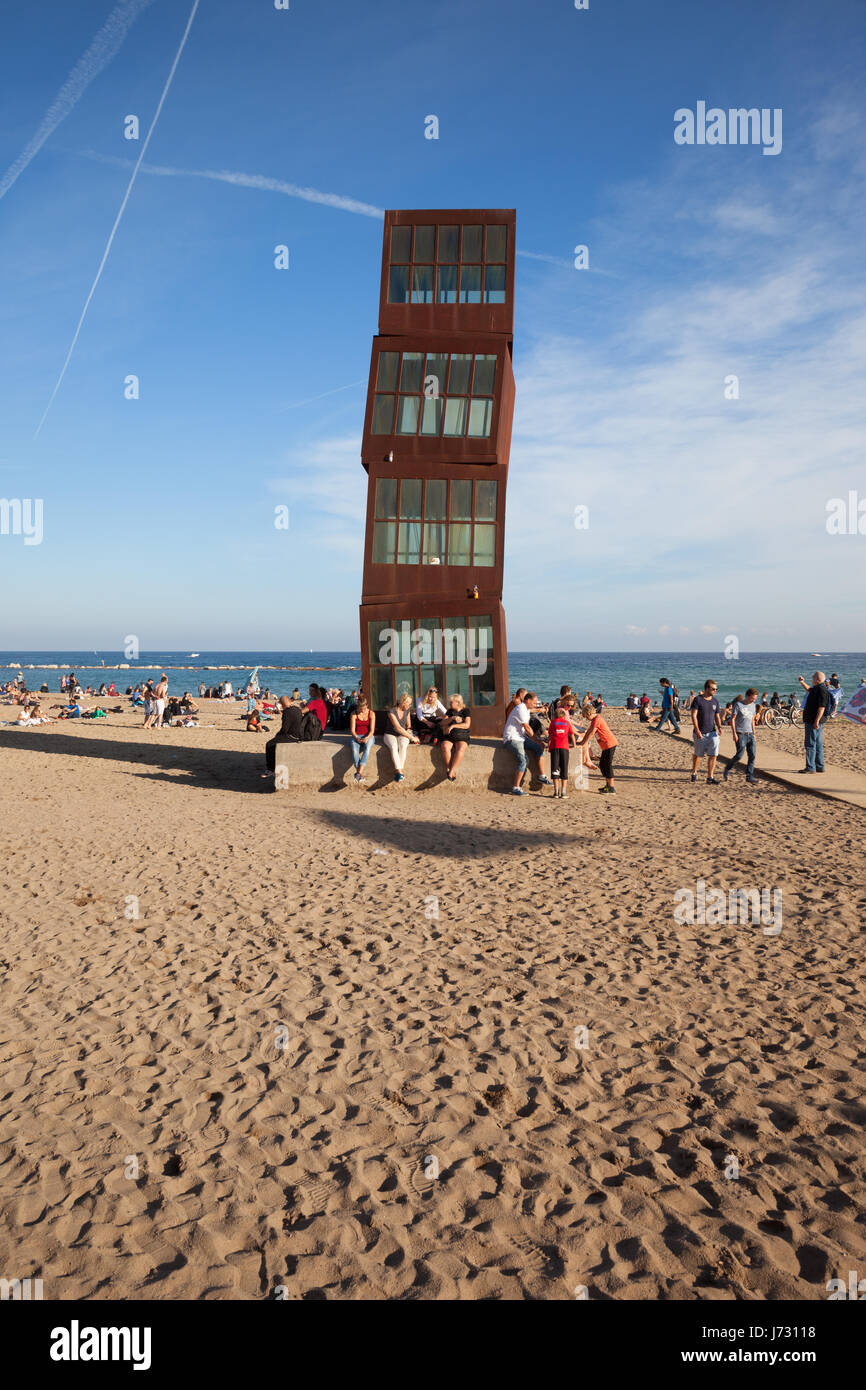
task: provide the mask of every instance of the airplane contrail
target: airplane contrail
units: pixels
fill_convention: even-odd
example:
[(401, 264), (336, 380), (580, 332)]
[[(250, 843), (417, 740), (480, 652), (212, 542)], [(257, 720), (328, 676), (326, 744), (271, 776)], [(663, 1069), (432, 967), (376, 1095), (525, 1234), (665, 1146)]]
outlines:
[[(281, 193), (287, 196), (378, 219), (384, 219), (384, 210), (365, 202), (334, 193), (323, 192), (312, 187), (299, 185), (262, 175), (230, 171), (188, 169), (144, 164), (140, 172), (153, 175), (198, 178), (219, 181), (234, 185)], [(79, 152), (83, 157), (102, 163), (128, 167), (130, 162), (118, 156), (103, 155), (95, 151), (88, 150)]]
[(0, 198), (4, 197), (56, 128), (65, 120), (93, 80), (112, 60), (120, 48), (131, 26), (153, 0), (120, 0), (85, 52), (75, 65), (42, 120), (37, 130), (22, 152), (0, 178)]
[(69, 349), (58, 379), (33, 438), (38, 436), (62, 383), (83, 325), (86, 314), (106, 263), (117, 231), (130, 196), (140, 167), (164, 105), (198, 8), (200, 0), (194, 0), (188, 20), (154, 115), (144, 141), (108, 239), (107, 244), (86, 300)]

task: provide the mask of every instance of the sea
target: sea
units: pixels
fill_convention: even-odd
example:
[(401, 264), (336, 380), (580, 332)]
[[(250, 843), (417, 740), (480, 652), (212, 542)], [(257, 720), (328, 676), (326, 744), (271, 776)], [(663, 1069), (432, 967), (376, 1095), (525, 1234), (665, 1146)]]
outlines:
[[(866, 675), (866, 653), (749, 652), (728, 660), (718, 650), (711, 652), (509, 652), (509, 679), (511, 691), (525, 685), (545, 701), (567, 684), (581, 696), (589, 689), (611, 705), (623, 705), (629, 693), (657, 695), (660, 677), (668, 677), (685, 696), (690, 689), (700, 690), (708, 677), (715, 679), (723, 702), (745, 692), (748, 686), (784, 696), (798, 691), (798, 674), (810, 682), (814, 669), (839, 675), (844, 692), (851, 693)], [(229, 679), (235, 690), (245, 685), (252, 671), (258, 666), (258, 681), (276, 696), (299, 688), (304, 694), (310, 682), (351, 691), (361, 680), (360, 651), (217, 651), (213, 652), (147, 651), (131, 662), (118, 652), (61, 650), (28, 652), (20, 650), (0, 652), (0, 683), (22, 671), (30, 689), (46, 684), (52, 694), (59, 691), (60, 675), (73, 670), (84, 688), (114, 681), (119, 691), (166, 671), (170, 693), (196, 692), (202, 680), (208, 687)]]

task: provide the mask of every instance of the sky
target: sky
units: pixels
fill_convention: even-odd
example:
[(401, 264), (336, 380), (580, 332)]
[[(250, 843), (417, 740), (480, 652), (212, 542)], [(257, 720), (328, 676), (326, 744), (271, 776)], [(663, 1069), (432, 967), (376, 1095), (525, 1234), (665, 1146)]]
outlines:
[[(44, 0), (3, 6), (0, 49), (0, 498), (42, 500), (42, 543), (0, 533), (0, 649), (119, 649), (131, 633), (145, 649), (357, 650), (366, 488), (360, 445), (372, 338), (377, 328), (383, 208), (515, 207), (517, 231), (514, 362), (517, 390), (508, 490), (504, 592), (510, 646), (518, 650), (713, 650), (735, 634), (742, 650), (866, 650), (866, 609), (861, 594), (866, 535), (828, 533), (828, 505), (862, 501), (866, 534), (866, 278), (863, 272), (866, 14), (861, 0), (702, 3), (691, 0), (592, 0), (580, 11), (571, 0), (291, 0), (288, 10), (264, 0)], [(675, 112), (697, 106), (781, 110), (782, 146), (677, 144)], [(123, 138), (128, 115), (139, 117), (139, 140)], [(276, 246), (289, 247), (289, 269), (275, 269)], [(274, 527), (276, 506), (289, 508), (289, 529)], [(439, 139), (425, 139), (428, 115), (439, 117)], [(588, 247), (589, 268), (575, 269), (576, 246)]]

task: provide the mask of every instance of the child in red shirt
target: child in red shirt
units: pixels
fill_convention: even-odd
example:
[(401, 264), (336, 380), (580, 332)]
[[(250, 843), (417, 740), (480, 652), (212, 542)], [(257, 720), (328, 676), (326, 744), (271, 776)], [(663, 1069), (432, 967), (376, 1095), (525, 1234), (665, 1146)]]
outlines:
[(590, 721), (587, 730), (579, 742), (579, 746), (585, 745), (595, 735), (602, 751), (599, 760), (599, 768), (605, 779), (605, 786), (599, 789), (601, 793), (615, 794), (613, 767), (614, 750), (619, 742), (605, 721), (596, 711), (593, 705), (588, 702), (583, 707), (581, 713), (584, 718)]
[(551, 762), (551, 776), (553, 780), (554, 796), (562, 800), (565, 796), (568, 777), (569, 748), (575, 745), (575, 735), (567, 709), (561, 701), (557, 706), (554, 714), (550, 721), (548, 733), (548, 746)]

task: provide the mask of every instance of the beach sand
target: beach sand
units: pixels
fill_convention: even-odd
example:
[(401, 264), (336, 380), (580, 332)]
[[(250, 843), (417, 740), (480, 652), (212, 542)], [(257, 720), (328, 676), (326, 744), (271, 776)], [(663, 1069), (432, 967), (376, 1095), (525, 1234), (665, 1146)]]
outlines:
[[(826, 1299), (826, 1280), (866, 1268), (863, 1155), (864, 821), (861, 811), (773, 784), (690, 785), (688, 747), (612, 714), (619, 737), (616, 798), (572, 792), (565, 804), (450, 787), (271, 794), (257, 776), (264, 737), (244, 734), (240, 707), (207, 704), (199, 730), (141, 731), (141, 715), (27, 731), (2, 729), (0, 1274), (43, 1277), (45, 1298), (572, 1299), (585, 1287), (591, 1299)], [(673, 895), (697, 884), (782, 890), (782, 934), (750, 924), (679, 925)], [(828, 761), (864, 770), (865, 731), (839, 721), (827, 732)], [(794, 752), (803, 734), (789, 728), (766, 736)]]

